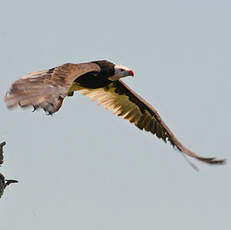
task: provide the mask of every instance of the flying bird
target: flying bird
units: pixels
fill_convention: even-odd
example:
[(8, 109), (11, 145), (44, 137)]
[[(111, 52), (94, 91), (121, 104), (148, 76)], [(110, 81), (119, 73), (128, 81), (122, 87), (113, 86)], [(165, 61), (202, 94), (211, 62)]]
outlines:
[(201, 157), (184, 146), (180, 142), (168, 127), (154, 108), (131, 89), (120, 79), (129, 76), (134, 76), (134, 72), (130, 69), (124, 66), (114, 64), (106, 60), (101, 60), (92, 62), (76, 64), (68, 63), (46, 70), (30, 73), (17, 80), (12, 84), (11, 88), (5, 97), (5, 101), (9, 109), (18, 106), (24, 108), (29, 106), (33, 106), (34, 110), (41, 108), (50, 115), (58, 111), (62, 105), (64, 98), (68, 96), (73, 96), (74, 92), (77, 91), (104, 106), (105, 109), (109, 109), (113, 111), (115, 115), (122, 117), (132, 123), (141, 130), (150, 132), (164, 141), (169, 143), (181, 152), (193, 158), (209, 164), (224, 164), (226, 160), (218, 160), (212, 157)]

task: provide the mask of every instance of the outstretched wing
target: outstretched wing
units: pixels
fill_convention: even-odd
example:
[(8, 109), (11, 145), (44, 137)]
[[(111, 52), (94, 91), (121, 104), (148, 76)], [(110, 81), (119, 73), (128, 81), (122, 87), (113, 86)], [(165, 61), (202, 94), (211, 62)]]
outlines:
[(90, 63), (74, 64), (69, 63), (47, 70), (36, 72), (31, 73), (21, 78), (13, 83), (9, 92), (5, 97), (5, 101), (7, 104), (8, 108), (13, 108), (17, 106), (25, 107), (32, 106), (36, 109), (38, 108), (42, 108), (46, 111), (51, 114), (57, 111), (62, 101), (67, 94), (70, 87), (75, 79), (83, 74), (93, 71), (100, 71), (100, 67), (94, 63)]
[(80, 93), (89, 97), (94, 101), (98, 100), (98, 104), (102, 104), (105, 109), (109, 109), (113, 111), (117, 115), (123, 118), (128, 120), (140, 129), (150, 132), (166, 142), (169, 141), (173, 147), (176, 147), (179, 151), (184, 153), (189, 156), (210, 164), (222, 164), (226, 162), (223, 160), (217, 160), (214, 158), (208, 158), (200, 156), (183, 146), (167, 126), (161, 118), (157, 111), (148, 103), (127, 86), (127, 85), (120, 80), (112, 83), (106, 87), (97, 89), (80, 89)]

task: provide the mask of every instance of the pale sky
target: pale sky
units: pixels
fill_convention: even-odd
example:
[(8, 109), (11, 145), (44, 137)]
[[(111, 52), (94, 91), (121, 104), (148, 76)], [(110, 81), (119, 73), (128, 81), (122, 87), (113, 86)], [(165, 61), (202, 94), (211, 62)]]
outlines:
[(5, 152), (5, 162), (0, 171), (9, 179), (18, 179), (19, 183), (8, 186), (0, 202), (0, 230), (80, 229), (85, 230), (138, 230), (169, 229), (186, 230), (204, 229), (215, 230), (219, 229), (228, 230), (231, 226), (230, 144), (230, 123), (231, 111), (230, 107), (231, 73), (231, 32), (230, 28), (231, 14), (231, 1), (216, 1), (200, 0), (190, 1), (171, 0), (161, 1), (44, 1), (3, 1), (0, 10), (0, 45), (1, 79), (0, 90), (2, 99), (14, 80), (30, 72), (46, 69), (68, 62), (75, 63), (106, 59), (118, 64), (124, 65), (134, 70), (136, 77), (123, 80), (156, 108), (166, 123), (184, 145), (203, 156), (211, 156), (228, 159), (228, 165), (214, 167), (192, 160), (200, 169), (199, 173), (195, 172), (178, 152), (149, 133), (142, 132), (132, 125), (92, 102), (88, 98), (75, 93), (74, 97), (66, 99), (60, 111), (52, 116), (48, 116), (42, 111), (31, 113), (32, 109), (9, 111), (1, 99), (0, 103), (1, 117), (0, 142), (6, 141)]

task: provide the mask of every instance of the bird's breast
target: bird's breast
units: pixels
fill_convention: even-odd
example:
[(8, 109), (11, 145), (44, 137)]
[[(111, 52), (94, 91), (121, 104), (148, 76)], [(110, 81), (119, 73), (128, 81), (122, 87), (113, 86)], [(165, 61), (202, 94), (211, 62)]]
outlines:
[(82, 75), (80, 76), (74, 81), (78, 86), (86, 88), (93, 89), (101, 88), (105, 87), (113, 81), (108, 80), (106, 75), (105, 75), (100, 72), (97, 72), (93, 71), (95, 72), (90, 72)]

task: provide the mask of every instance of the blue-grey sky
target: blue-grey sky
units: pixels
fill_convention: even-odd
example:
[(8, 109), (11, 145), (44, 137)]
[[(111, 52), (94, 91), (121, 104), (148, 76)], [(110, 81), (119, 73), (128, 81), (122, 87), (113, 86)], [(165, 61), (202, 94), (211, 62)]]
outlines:
[[(57, 229), (106, 230), (175, 229), (182, 230), (207, 229), (211, 230), (230, 229), (231, 198), (230, 165), (213, 167), (192, 160), (200, 169), (199, 173), (195, 172), (177, 151), (150, 134), (141, 131), (127, 122), (98, 106), (87, 98), (76, 93), (74, 97), (66, 99), (60, 111), (53, 116), (46, 116), (42, 111), (31, 113), (32, 109), (25, 110), (17, 109), (9, 112), (2, 99), (0, 104), (1, 118), (0, 141), (6, 141), (5, 154), (5, 162), (1, 170), (7, 178), (18, 179), (20, 183), (8, 187), (0, 201), (1, 230), (20, 229), (24, 230)], [(114, 1), (30, 1), (3, 1), (0, 10), (0, 48), (1, 78), (0, 91), (3, 98), (11, 83), (26, 73), (49, 68), (68, 62), (76, 63), (101, 59), (107, 59), (117, 64), (123, 64), (134, 70), (136, 78), (126, 78), (125, 82), (157, 109), (167, 124), (181, 141), (192, 150), (205, 156), (213, 156), (230, 159), (230, 120), (231, 58), (230, 1), (210, 1), (206, 0), (184, 1), (124, 1), (120, 0)]]

